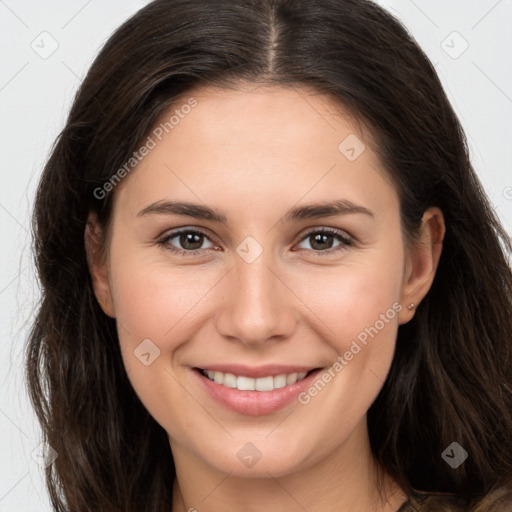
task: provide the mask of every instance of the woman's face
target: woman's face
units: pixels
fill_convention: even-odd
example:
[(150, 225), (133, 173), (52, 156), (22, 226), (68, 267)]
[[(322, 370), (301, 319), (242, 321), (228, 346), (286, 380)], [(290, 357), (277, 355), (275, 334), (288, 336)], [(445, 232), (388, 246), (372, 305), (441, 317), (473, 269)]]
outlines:
[(179, 105), (162, 117), (163, 124), (176, 114), (165, 130), (155, 130), (139, 165), (115, 187), (107, 274), (95, 273), (95, 293), (106, 312), (116, 318), (123, 359), (132, 386), (151, 415), (167, 431), (176, 461), (192, 460), (227, 473), (256, 476), (284, 475), (341, 453), (354, 454), (366, 444), (366, 413), (382, 387), (392, 361), (398, 327), (413, 315), (406, 305), (419, 302), (432, 282), (431, 252), (411, 254), (405, 250), (401, 231), (398, 196), (368, 144), (347, 116), (340, 115), (327, 97), (308, 94), (305, 89), (263, 88), (231, 91), (209, 88), (197, 89)]

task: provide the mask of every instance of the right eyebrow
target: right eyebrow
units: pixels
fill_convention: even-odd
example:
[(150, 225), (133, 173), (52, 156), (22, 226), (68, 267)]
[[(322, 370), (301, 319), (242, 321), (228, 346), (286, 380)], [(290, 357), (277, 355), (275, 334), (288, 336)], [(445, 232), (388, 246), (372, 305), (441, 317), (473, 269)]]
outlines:
[(137, 214), (138, 216), (142, 216), (150, 214), (176, 214), (181, 215), (218, 222), (223, 224), (227, 224), (227, 217), (222, 213), (209, 207), (203, 205), (186, 202), (160, 201), (159, 202), (153, 203), (146, 207)]

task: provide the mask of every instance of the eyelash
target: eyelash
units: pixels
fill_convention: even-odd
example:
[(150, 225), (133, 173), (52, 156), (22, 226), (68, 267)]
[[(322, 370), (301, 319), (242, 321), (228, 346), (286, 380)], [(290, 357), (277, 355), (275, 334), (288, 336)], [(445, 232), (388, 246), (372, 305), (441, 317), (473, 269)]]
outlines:
[[(354, 245), (354, 240), (348, 237), (342, 232), (336, 229), (327, 227), (312, 230), (305, 234), (301, 239), (299, 243), (316, 234), (324, 234), (331, 235), (338, 239), (341, 243), (339, 247), (323, 250), (304, 249), (314, 253), (319, 256), (329, 255), (336, 251), (343, 250)], [(199, 230), (188, 228), (173, 231), (157, 242), (157, 244), (174, 253), (180, 255), (193, 256), (198, 255), (205, 249), (186, 250), (176, 248), (169, 244), (170, 240), (184, 233), (190, 233), (203, 236), (213, 243), (207, 234)]]

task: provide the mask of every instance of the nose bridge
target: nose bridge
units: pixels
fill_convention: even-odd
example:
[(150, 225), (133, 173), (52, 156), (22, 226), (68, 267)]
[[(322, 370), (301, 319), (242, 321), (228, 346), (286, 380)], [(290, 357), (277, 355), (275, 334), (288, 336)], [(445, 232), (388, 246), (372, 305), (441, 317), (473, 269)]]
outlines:
[(238, 255), (234, 256), (233, 270), (230, 274), (230, 278), (226, 285), (226, 299), (221, 306), (221, 310), (217, 315), (217, 330), (224, 336), (237, 339), (246, 344), (259, 344), (272, 338), (283, 339), (291, 335), (295, 328), (296, 317), (292, 300), (292, 295), (278, 277), (279, 273), (277, 269), (270, 250), (260, 252), (259, 256), (253, 260)]

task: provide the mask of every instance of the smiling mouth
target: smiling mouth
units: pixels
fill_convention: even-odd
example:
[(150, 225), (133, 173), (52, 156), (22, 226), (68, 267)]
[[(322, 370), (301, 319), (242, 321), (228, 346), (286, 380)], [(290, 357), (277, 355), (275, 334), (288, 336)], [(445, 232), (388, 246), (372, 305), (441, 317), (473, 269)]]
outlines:
[(212, 381), (225, 387), (242, 391), (260, 391), (258, 392), (272, 391), (276, 389), (284, 388), (302, 380), (318, 369), (296, 373), (284, 374), (255, 378), (216, 371), (196, 368), (202, 375)]

